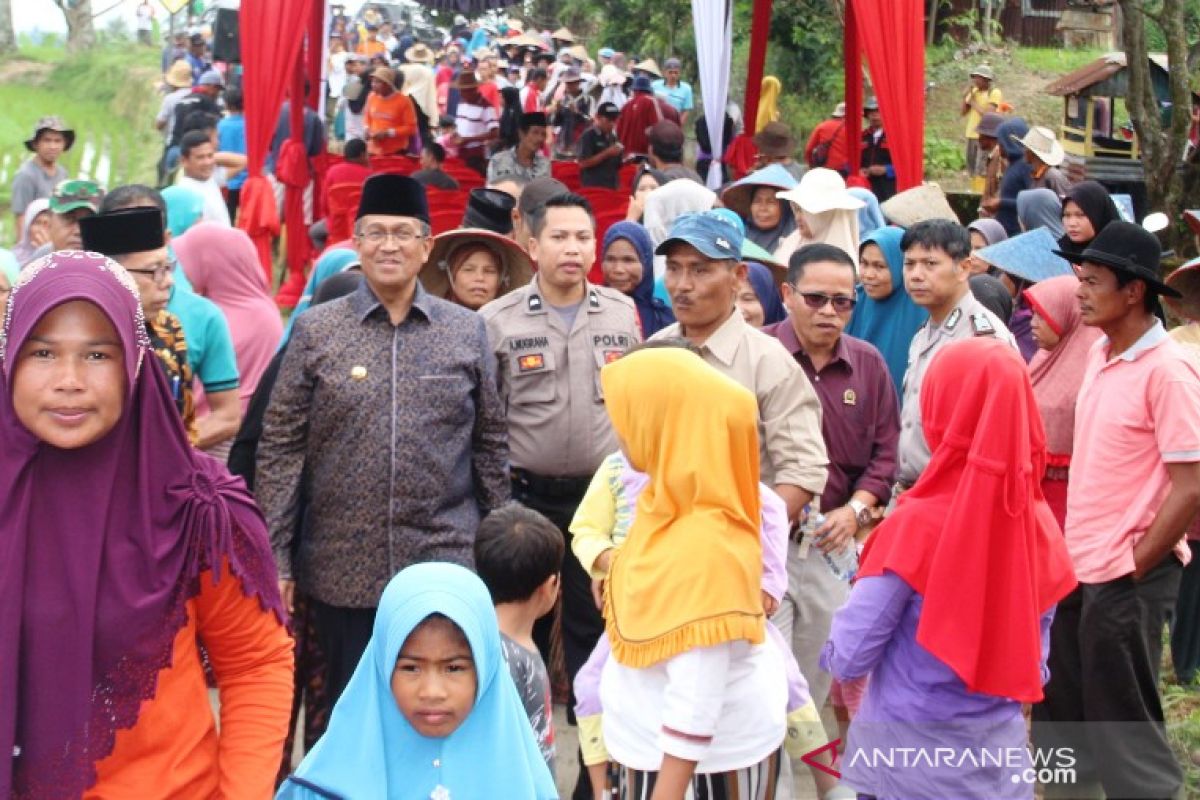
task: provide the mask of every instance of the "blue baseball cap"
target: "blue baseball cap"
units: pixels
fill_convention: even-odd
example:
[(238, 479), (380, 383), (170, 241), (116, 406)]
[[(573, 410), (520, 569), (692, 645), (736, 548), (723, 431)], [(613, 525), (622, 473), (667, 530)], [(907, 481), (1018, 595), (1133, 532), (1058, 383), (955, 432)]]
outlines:
[(598, 52), (598, 56), (602, 58), (611, 58), (615, 56), (615, 52), (612, 48), (606, 47), (602, 47)]
[(706, 257), (715, 260), (730, 260), (741, 261), (744, 234), (718, 211), (711, 210), (703, 212), (685, 214), (676, 219), (668, 236), (655, 250), (655, 255), (665, 255), (674, 243), (684, 243), (692, 246)]

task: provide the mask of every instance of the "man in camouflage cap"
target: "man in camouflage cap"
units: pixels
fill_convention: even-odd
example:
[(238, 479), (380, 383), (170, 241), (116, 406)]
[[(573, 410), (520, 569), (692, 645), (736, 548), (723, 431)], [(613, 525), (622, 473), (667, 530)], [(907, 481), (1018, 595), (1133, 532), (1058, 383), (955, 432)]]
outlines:
[(77, 179), (64, 181), (56, 187), (50, 197), (49, 204), (50, 218), (49, 231), (50, 241), (35, 252), (32, 258), (38, 258), (53, 251), (82, 249), (83, 244), (80, 229), (79, 220), (97, 213), (105, 191), (94, 181)]

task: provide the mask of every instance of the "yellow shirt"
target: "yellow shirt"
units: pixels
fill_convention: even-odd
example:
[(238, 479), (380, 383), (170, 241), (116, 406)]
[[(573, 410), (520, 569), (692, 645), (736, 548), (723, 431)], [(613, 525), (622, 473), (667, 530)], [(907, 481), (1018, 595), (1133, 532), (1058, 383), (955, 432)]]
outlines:
[(988, 90), (981, 90), (977, 88), (972, 88), (966, 102), (972, 105), (966, 116), (965, 137), (972, 140), (978, 138), (977, 128), (982, 116), (975, 107), (980, 106), (986, 109), (990, 104), (998, 108), (1002, 102), (1002, 92), (994, 87)]

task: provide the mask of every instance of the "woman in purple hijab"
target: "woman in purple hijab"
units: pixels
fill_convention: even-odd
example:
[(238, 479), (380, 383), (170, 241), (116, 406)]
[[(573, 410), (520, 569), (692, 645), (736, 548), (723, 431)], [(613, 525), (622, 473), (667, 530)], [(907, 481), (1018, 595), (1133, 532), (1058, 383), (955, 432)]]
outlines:
[[(59, 251), (29, 265), (11, 294), (0, 345), (0, 670), (0, 797), (34, 798), (270, 796), (291, 704), (292, 656), (264, 521), (240, 480), (233, 479), (222, 465), (190, 447), (162, 370), (149, 345), (135, 285), (121, 266), (95, 253)], [(221, 696), (220, 734), (211, 713), (200, 651), (201, 641)]]

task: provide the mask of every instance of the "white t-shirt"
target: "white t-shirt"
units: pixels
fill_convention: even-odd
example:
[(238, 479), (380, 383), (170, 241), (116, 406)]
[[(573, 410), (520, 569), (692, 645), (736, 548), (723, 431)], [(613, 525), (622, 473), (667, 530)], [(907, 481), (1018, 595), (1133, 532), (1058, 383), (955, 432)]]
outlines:
[[(614, 761), (638, 771), (659, 771), (665, 753), (697, 762), (696, 773), (707, 774), (737, 770), (757, 764), (779, 748), (786, 736), (787, 677), (780, 652), (768, 642), (758, 646), (741, 641), (690, 650), (647, 668), (631, 669), (610, 658), (603, 668), (600, 687), (604, 742)], [(666, 728), (689, 735), (686, 739), (666, 732)], [(710, 742), (697, 741), (694, 737), (710, 737)]]
[(228, 226), (232, 225), (228, 210), (215, 175), (204, 182), (191, 178), (180, 172), (176, 181), (177, 186), (193, 190), (200, 194), (204, 199), (203, 211), (201, 217), (202, 221), (211, 221)]

